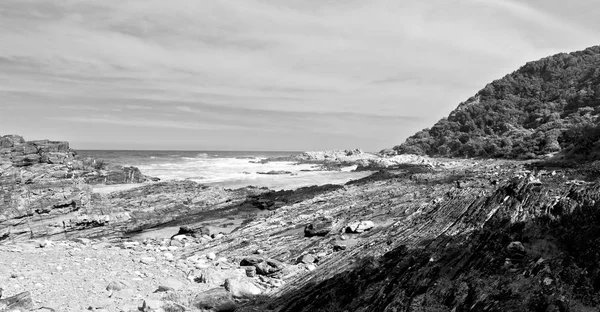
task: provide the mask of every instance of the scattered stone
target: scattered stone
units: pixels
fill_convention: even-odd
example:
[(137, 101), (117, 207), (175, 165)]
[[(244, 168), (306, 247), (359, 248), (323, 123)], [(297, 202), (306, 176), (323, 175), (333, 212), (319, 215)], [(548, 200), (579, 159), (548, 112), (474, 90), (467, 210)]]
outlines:
[(215, 288), (210, 290), (203, 292), (199, 294), (194, 298), (192, 302), (192, 306), (196, 308), (201, 309), (217, 312), (232, 312), (236, 310), (237, 304), (233, 300), (232, 294), (222, 288)]
[(245, 270), (223, 270), (219, 268), (209, 267), (210, 268), (201, 269), (200, 274), (195, 280), (200, 283), (204, 283), (213, 285), (218, 286), (223, 286), (226, 280), (230, 278), (241, 278), (246, 276)]
[(175, 290), (179, 290), (183, 288), (184, 286), (184, 284), (178, 280), (174, 278), (168, 278), (160, 284), (162, 285), (158, 287), (160, 288), (161, 287), (169, 288)]
[(181, 241), (180, 242), (184, 240), (186, 240), (189, 238), (185, 235), (177, 235), (172, 237), (172, 242), (173, 240), (177, 241)]
[(142, 304), (141, 308), (140, 306), (140, 311), (146, 312), (162, 310), (163, 302), (159, 300), (150, 299), (146, 299)]
[(210, 231), (208, 227), (204, 227), (203, 227), (181, 226), (178, 233), (176, 236), (186, 235), (188, 234), (193, 237), (196, 238), (201, 237), (204, 235), (210, 235)]
[(216, 258), (216, 254), (213, 252), (211, 252), (206, 255), (207, 259), (211, 260), (215, 260)]
[(333, 222), (331, 219), (325, 218), (320, 218), (305, 226), (304, 233), (306, 237), (320, 236), (324, 236), (331, 232), (333, 228)]
[(133, 249), (140, 245), (140, 243), (138, 242), (123, 242), (122, 245), (123, 243), (123, 248), (128, 249)]
[(252, 266), (248, 266), (244, 267), (246, 274), (247, 277), (255, 277), (256, 275), (256, 267)]
[(285, 267), (284, 264), (276, 260), (257, 257), (246, 257), (240, 262), (240, 266), (254, 266), (256, 269), (256, 273), (260, 275), (269, 275), (281, 271)]
[(144, 264), (151, 264), (156, 262), (156, 259), (154, 257), (144, 256), (146, 257), (141, 257), (139, 261)]
[(349, 233), (362, 233), (370, 230), (375, 226), (373, 222), (371, 221), (357, 221), (349, 224), (346, 228), (346, 232)]
[(228, 261), (226, 257), (219, 257), (219, 258), (215, 260), (215, 262), (222, 263), (227, 263)]
[(166, 260), (170, 262), (174, 261), (174, 255), (172, 253), (166, 252), (168, 253), (164, 253), (164, 256)]
[(521, 242), (517, 241), (512, 241), (507, 247), (507, 251), (510, 257), (517, 259), (523, 258), (526, 254), (526, 250), (524, 246)]
[(340, 251), (345, 250), (347, 249), (347, 245), (346, 244), (336, 243), (333, 246), (333, 250), (336, 252)]
[(48, 240), (44, 240), (39, 243), (39, 247), (42, 248), (51, 247), (55, 244), (52, 241)]
[(184, 247), (184, 245), (181, 241), (177, 240), (171, 240), (170, 243), (170, 247)]
[(223, 233), (219, 233), (217, 234), (213, 234), (210, 236), (214, 239), (220, 239), (224, 237), (224, 234)]
[(247, 278), (243, 278), (241, 279), (227, 279), (225, 282), (225, 289), (231, 293), (234, 298), (251, 298), (259, 295), (263, 293), (262, 289), (257, 286), (257, 285)]
[(128, 287), (127, 286), (125, 283), (124, 283), (120, 281), (112, 281), (106, 286), (106, 290), (109, 291), (120, 291)]
[(316, 266), (313, 264), (307, 264), (306, 267), (308, 271), (312, 271), (316, 270)]
[(308, 254), (301, 256), (299, 260), (298, 261), (299, 263), (310, 264), (314, 263), (316, 261), (315, 257), (309, 254)]
[(74, 239), (75, 242), (80, 243), (86, 245), (90, 244), (91, 242), (91, 240), (86, 238), (78, 238)]

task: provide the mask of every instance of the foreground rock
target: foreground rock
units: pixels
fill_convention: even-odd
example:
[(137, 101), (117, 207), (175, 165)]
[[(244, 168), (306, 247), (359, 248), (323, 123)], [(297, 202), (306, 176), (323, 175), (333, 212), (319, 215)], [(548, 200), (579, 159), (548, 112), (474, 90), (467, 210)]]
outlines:
[[(384, 311), (398, 306), (405, 310), (438, 311), (490, 310), (497, 311), (545, 310), (558, 307), (564, 311), (576, 311), (595, 306), (600, 297), (594, 286), (599, 273), (594, 267), (600, 260), (595, 256), (598, 224), (595, 205), (600, 199), (600, 185), (572, 179), (580, 175), (567, 171), (532, 171), (529, 163), (502, 161), (439, 161), (435, 168), (406, 167), (380, 172), (369, 177), (340, 186), (324, 186), (277, 192), (253, 188), (235, 190), (207, 187), (188, 181), (150, 184), (137, 189), (113, 193), (91, 201), (99, 210), (129, 213), (130, 220), (73, 231), (86, 237), (107, 236), (114, 240), (127, 237), (125, 241), (116, 242), (80, 239), (75, 242), (44, 240), (0, 246), (0, 263), (8, 263), (10, 267), (5, 273), (0, 267), (0, 287), (5, 287), (7, 297), (30, 289), (36, 307), (57, 298), (74, 310), (85, 310), (91, 305), (84, 292), (92, 299), (94, 309), (139, 310), (145, 301), (149, 307), (158, 302), (177, 311), (193, 307), (206, 310), (267, 311)], [(274, 203), (264, 210), (255, 203)]]
[(0, 299), (0, 312), (21, 311), (25, 311), (29, 310), (33, 308), (33, 304), (30, 292), (24, 292), (5, 299)]
[(195, 297), (192, 304), (196, 308), (202, 309), (203, 311), (220, 312), (232, 312), (236, 310), (237, 304), (233, 300), (231, 293), (221, 288), (217, 288), (201, 293)]

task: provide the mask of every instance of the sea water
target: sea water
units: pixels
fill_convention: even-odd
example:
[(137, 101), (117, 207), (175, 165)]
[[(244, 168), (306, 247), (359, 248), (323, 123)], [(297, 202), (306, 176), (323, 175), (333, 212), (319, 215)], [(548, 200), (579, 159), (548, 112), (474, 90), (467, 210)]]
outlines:
[[(300, 152), (259, 152), (237, 151), (147, 151), (79, 150), (78, 154), (83, 157), (91, 157), (104, 160), (109, 163), (125, 166), (137, 166), (145, 175), (157, 177), (164, 181), (175, 180), (189, 180), (208, 185), (220, 185), (230, 188), (236, 188), (248, 186), (267, 187), (273, 189), (292, 189), (305, 186), (329, 184), (342, 184), (354, 179), (362, 178), (370, 174), (370, 172), (353, 172), (354, 167), (343, 168), (342, 171), (317, 171), (319, 165), (303, 164), (297, 164), (293, 162), (268, 162), (263, 164), (259, 161), (268, 158), (294, 155)], [(272, 175), (260, 174), (271, 171), (287, 171), (292, 173)]]

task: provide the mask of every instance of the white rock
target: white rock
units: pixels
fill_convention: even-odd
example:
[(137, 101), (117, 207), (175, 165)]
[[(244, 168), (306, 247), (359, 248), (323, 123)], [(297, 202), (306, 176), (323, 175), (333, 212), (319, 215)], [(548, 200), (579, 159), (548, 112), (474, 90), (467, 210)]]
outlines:
[(218, 257), (220, 258), (216, 259), (216, 262), (225, 263), (228, 261), (226, 257)]
[(174, 240), (180, 241), (180, 242), (186, 239), (187, 239), (189, 238), (185, 235), (177, 235), (172, 238)]
[(211, 252), (206, 255), (207, 259), (211, 260), (215, 260), (216, 258), (216, 254), (213, 252)]
[(251, 298), (262, 294), (263, 290), (254, 283), (254, 282), (247, 278), (243, 278), (235, 279), (230, 278), (225, 281), (225, 289), (231, 293), (233, 297), (238, 298)]
[(357, 221), (351, 223), (347, 225), (346, 231), (352, 233), (361, 233), (365, 231), (371, 230), (375, 225), (372, 221)]

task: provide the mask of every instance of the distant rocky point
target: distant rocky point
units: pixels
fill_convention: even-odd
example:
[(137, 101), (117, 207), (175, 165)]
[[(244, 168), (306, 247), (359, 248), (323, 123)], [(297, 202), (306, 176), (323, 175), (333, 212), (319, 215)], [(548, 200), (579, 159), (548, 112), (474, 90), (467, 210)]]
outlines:
[(263, 163), (282, 161), (294, 162), (300, 164), (311, 164), (320, 165), (319, 170), (327, 171), (336, 170), (346, 167), (356, 166), (355, 171), (373, 171), (385, 169), (394, 169), (400, 166), (407, 165), (417, 165), (434, 166), (436, 161), (426, 156), (408, 154), (402, 155), (380, 153), (378, 154), (365, 152), (360, 149), (353, 149), (349, 150), (310, 151), (299, 154), (281, 157), (276, 157), (264, 159), (258, 162)]

